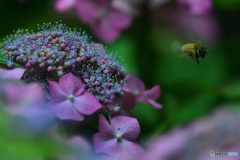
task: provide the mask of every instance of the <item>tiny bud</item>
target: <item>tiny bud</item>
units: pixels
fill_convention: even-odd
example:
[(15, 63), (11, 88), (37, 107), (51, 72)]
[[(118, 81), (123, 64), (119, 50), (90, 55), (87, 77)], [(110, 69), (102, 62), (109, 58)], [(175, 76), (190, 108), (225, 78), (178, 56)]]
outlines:
[(95, 81), (94, 83), (97, 87), (98, 85), (99, 87), (100, 83), (99, 81)]
[(45, 67), (45, 63), (40, 63), (39, 66), (40, 68), (44, 68)]
[(31, 68), (31, 64), (29, 62), (25, 64), (25, 68), (30, 69)]
[(108, 74), (109, 72), (110, 71), (106, 69), (102, 72), (105, 74)]
[(81, 58), (81, 59), (83, 62), (87, 60), (88, 59), (84, 56), (82, 57)]

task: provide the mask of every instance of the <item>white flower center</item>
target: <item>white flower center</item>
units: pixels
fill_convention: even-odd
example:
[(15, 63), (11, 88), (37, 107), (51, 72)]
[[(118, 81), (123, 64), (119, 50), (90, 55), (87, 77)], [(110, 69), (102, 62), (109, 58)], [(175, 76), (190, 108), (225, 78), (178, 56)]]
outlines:
[(74, 95), (69, 95), (68, 98), (71, 102), (74, 102)]

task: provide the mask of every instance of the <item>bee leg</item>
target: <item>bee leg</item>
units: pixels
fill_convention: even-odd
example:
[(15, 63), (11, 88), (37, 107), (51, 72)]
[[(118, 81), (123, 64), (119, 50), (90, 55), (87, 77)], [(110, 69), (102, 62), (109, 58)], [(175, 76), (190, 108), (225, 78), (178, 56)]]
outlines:
[(200, 60), (196, 59), (197, 63), (197, 67), (199, 65), (199, 61)]

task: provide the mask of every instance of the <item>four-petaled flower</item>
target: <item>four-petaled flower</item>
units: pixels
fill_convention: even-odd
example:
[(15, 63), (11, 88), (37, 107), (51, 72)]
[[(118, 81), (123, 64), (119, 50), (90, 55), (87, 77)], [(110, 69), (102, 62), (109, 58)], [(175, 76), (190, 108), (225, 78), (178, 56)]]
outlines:
[[(125, 76), (125, 77), (127, 80), (127, 85), (124, 89), (125, 94), (126, 93), (129, 93), (135, 96), (135, 97), (137, 101), (150, 103), (152, 105), (157, 109), (162, 108), (162, 105), (158, 103), (155, 101), (160, 95), (160, 87), (157, 85), (152, 88), (152, 89), (145, 91), (145, 86), (143, 82), (137, 77), (134, 75), (130, 73), (127, 73)], [(127, 108), (132, 108), (130, 107), (124, 107)]]
[(137, 157), (143, 155), (141, 154), (145, 154), (143, 149), (135, 139), (139, 136), (140, 132), (140, 126), (137, 120), (137, 119), (125, 116), (117, 116), (111, 119), (110, 125), (102, 114), (100, 115), (99, 116), (99, 133), (94, 134), (93, 139), (95, 151), (98, 153), (101, 152), (108, 154), (114, 157), (120, 158), (122, 159), (132, 157), (136, 157), (133, 159), (138, 159)]
[(84, 86), (79, 78), (78, 78), (71, 73), (68, 73), (59, 78), (59, 83), (58, 83), (54, 81), (49, 81), (49, 90), (51, 98), (48, 103), (51, 109), (58, 118), (63, 119), (68, 119), (80, 121), (84, 119), (84, 114), (88, 115), (93, 113), (97, 110), (101, 108), (101, 105), (95, 97), (94, 95), (87, 91), (85, 91)]

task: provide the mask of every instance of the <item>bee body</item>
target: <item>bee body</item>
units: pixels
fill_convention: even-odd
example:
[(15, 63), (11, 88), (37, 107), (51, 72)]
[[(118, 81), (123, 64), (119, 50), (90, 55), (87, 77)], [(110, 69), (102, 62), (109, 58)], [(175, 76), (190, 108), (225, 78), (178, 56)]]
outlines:
[(198, 60), (200, 57), (204, 58), (207, 52), (206, 48), (203, 45), (199, 44), (190, 43), (183, 45), (181, 50), (183, 51), (181, 52), (187, 53), (192, 59), (197, 61), (197, 65), (199, 65), (199, 60)]

